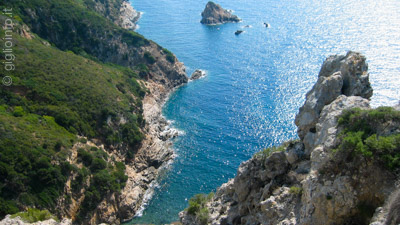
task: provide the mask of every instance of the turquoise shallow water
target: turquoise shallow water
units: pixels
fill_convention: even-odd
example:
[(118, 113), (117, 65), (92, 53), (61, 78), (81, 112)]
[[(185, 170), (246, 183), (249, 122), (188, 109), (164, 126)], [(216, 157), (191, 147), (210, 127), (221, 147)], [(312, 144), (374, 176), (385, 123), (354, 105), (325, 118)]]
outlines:
[[(396, 0), (378, 1), (330, 0), (281, 0), (277, 1), (241, 0), (236, 1), (220, 0), (219, 4), (226, 8), (234, 10), (236, 15), (243, 19), (243, 23), (214, 26), (205, 26), (199, 23), (201, 18), (200, 14), (207, 1), (194, 1), (162, 0), (158, 1), (134, 0), (133, 4), (135, 8), (144, 13), (139, 23), (138, 32), (174, 52), (180, 60), (185, 63), (189, 76), (196, 68), (207, 70), (207, 77), (187, 84), (173, 93), (164, 108), (164, 115), (185, 134), (176, 139), (174, 145), (177, 155), (176, 160), (161, 178), (155, 194), (140, 217), (136, 217), (130, 224), (145, 223), (161, 224), (178, 221), (178, 212), (187, 207), (187, 199), (197, 193), (207, 193), (214, 190), (234, 176), (240, 163), (250, 158), (256, 151), (269, 146), (278, 144), (289, 139), (297, 138), (294, 118), (299, 107), (303, 104), (305, 95), (315, 82), (322, 62), (330, 54), (345, 54), (347, 50), (359, 51), (366, 55), (369, 65), (370, 77), (374, 90), (372, 105), (394, 105), (400, 98), (400, 2)], [(246, 31), (240, 35), (235, 37), (234, 32), (240, 28)], [(264, 28), (263, 22), (271, 23), (271, 28)], [(251, 24), (250, 28), (243, 27)]]

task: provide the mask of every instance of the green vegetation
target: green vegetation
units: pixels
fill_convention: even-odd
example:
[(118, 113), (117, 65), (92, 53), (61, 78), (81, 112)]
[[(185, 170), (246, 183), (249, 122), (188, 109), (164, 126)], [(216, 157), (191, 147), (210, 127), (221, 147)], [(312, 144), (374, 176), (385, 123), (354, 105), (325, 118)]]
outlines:
[(289, 192), (294, 195), (301, 195), (303, 191), (302, 187), (294, 186), (290, 187), (290, 188)]
[[(126, 182), (125, 169), (122, 163), (107, 163), (107, 153), (98, 149), (78, 151), (79, 156), (85, 166), (81, 169), (69, 164), (66, 160), (72, 146), (79, 141), (86, 144), (86, 138), (78, 139), (77, 135), (100, 139), (108, 145), (118, 145), (127, 149), (127, 156), (132, 158), (143, 137), (140, 128), (144, 123), (142, 112), (142, 102), (145, 92), (137, 80), (136, 73), (128, 68), (112, 64), (103, 64), (75, 54), (71, 52), (65, 52), (53, 47), (46, 46), (39, 37), (29, 40), (21, 37), (17, 33), (13, 33), (15, 44), (13, 52), (18, 60), (14, 60), (16, 71), (9, 72), (0, 67), (0, 73), (11, 76), (14, 84), (8, 87), (3, 86), (0, 91), (0, 219), (7, 214), (14, 214), (26, 207), (54, 210), (57, 199), (63, 196), (64, 186), (68, 178), (75, 174), (72, 184), (72, 191), (80, 191), (85, 180), (91, 177), (91, 184), (87, 191), (87, 197), (80, 213), (81, 218), (109, 193), (120, 191)], [(4, 40), (0, 39), (0, 45), (4, 45)], [(122, 119), (127, 122), (120, 125)], [(0, 33), (5, 33), (0, 27)], [(5, 53), (0, 53), (3, 59)], [(24, 10), (22, 6), (17, 10)], [(25, 3), (30, 5), (31, 1)]]
[[(71, 188), (74, 193), (84, 191), (85, 199), (79, 211), (77, 219), (83, 223), (87, 213), (91, 212), (104, 197), (120, 191), (124, 186), (127, 180), (124, 163), (116, 161), (101, 149), (88, 147), (87, 142), (94, 138), (103, 142), (107, 147), (114, 146), (118, 149), (124, 149), (128, 160), (133, 157), (144, 136), (141, 131), (145, 124), (143, 116), (142, 101), (147, 91), (138, 79), (149, 77), (149, 65), (155, 64), (156, 58), (146, 51), (142, 57), (138, 48), (153, 43), (139, 34), (118, 27), (110, 19), (118, 18), (119, 8), (123, 0), (97, 1), (105, 6), (101, 12), (96, 12), (97, 8), (94, 0), (32, 0), (26, 1), (10, 0), (5, 3), (0, 3), (0, 9), (13, 8), (13, 19), (15, 24), (13, 36), (15, 61), (15, 71), (5, 71), (4, 67), (0, 67), (0, 74), (11, 76), (13, 83), (10, 87), (1, 86), (0, 94), (0, 218), (8, 214), (14, 214), (27, 207), (33, 208), (24, 213), (33, 218), (39, 218), (46, 214), (38, 209), (47, 209), (54, 212), (57, 199), (64, 197), (67, 202), (71, 202), (71, 196), (63, 196), (66, 181), (71, 178)], [(83, 147), (78, 150), (78, 161), (84, 166), (70, 165), (67, 160), (71, 148), (78, 142)], [(34, 34), (32, 41), (20, 36), (21, 28), (25, 23)], [(165, 49), (167, 60), (175, 62), (174, 55)], [(4, 45), (4, 29), (0, 26), (0, 45)], [(7, 56), (1, 51), (0, 56), (3, 60)], [(3, 15), (0, 20), (4, 22), (7, 17)]]
[(53, 219), (57, 220), (57, 218), (51, 214), (48, 210), (41, 210), (33, 208), (27, 208), (29, 209), (25, 212), (20, 212), (12, 215), (11, 218), (14, 218), (19, 216), (24, 221), (28, 223), (34, 223), (40, 221), (44, 221), (49, 219)]
[[(77, 54), (98, 57), (101, 61), (107, 54), (116, 53), (116, 46), (108, 40), (113, 38), (117, 38), (123, 41), (130, 47), (138, 47), (151, 43), (136, 32), (126, 30), (121, 28), (105, 17), (95, 12), (95, 8), (94, 1), (88, 0), (31, 0), (27, 1), (11, 0), (7, 2), (8, 8), (14, 8), (13, 13), (20, 18), (31, 27), (33, 32), (55, 44), (60, 50), (70, 50)], [(105, 14), (110, 14), (112, 10), (119, 10), (119, 5), (107, 7)], [(116, 4), (120, 4), (120, 0)]]
[(156, 59), (152, 56), (150, 52), (145, 52), (144, 54), (144, 58), (146, 59), (148, 63), (153, 64), (156, 62)]
[[(125, 174), (125, 165), (121, 162), (114, 162), (114, 165), (109, 164), (104, 160), (106, 153), (99, 149), (92, 153), (82, 149), (79, 150), (80, 153), (79, 158), (85, 163), (84, 158), (89, 158), (91, 163), (86, 163), (85, 166), (89, 168), (93, 176), (89, 187), (86, 191), (84, 200), (82, 204), (77, 218), (77, 222), (82, 222), (86, 214), (91, 211), (94, 210), (101, 201), (103, 196), (113, 192), (119, 192), (125, 185), (128, 178)], [(81, 188), (80, 184), (86, 177), (87, 170), (88, 169), (84, 168), (85, 171), (80, 172), (79, 176), (76, 177), (77, 183), (73, 182), (72, 187), (77, 189)]]
[[(0, 206), (0, 217), (18, 212), (19, 205), (33, 206), (43, 208), (49, 208), (54, 207), (56, 198), (60, 195), (64, 188), (64, 184), (72, 169), (71, 165), (65, 161), (68, 150), (76, 140), (75, 136), (56, 123), (53, 117), (27, 113), (22, 116), (16, 117), (13, 113), (13, 108), (8, 106), (2, 106), (4, 110), (0, 111)], [(51, 161), (57, 161), (61, 163), (55, 164)]]
[(164, 48), (163, 47), (163, 51), (166, 55), (166, 59), (171, 63), (174, 63), (175, 62), (175, 58), (173, 54), (168, 49)]
[(202, 224), (207, 224), (207, 222), (209, 218), (209, 212), (207, 206), (206, 208), (206, 203), (211, 200), (214, 196), (215, 195), (212, 191), (209, 195), (203, 194), (198, 194), (193, 197), (189, 200), (189, 207), (185, 210), (189, 213), (187, 214), (195, 215), (197, 220)]
[[(91, 138), (95, 137), (103, 140), (110, 145), (119, 144), (126, 141), (131, 149), (135, 149), (140, 142), (143, 136), (140, 131), (139, 127), (144, 125), (142, 115), (142, 105), (141, 100), (145, 93), (133, 76), (134, 72), (127, 68), (121, 70), (119, 66), (101, 64), (70, 53), (63, 52), (51, 47), (47, 47), (37, 40), (27, 40), (19, 37), (15, 33), (15, 38), (18, 45), (13, 49), (17, 59), (15, 63), (16, 69), (12, 75), (14, 83), (8, 88), (2, 88), (0, 92), (1, 98), (0, 103), (13, 107), (14, 116), (21, 116), (25, 113), (32, 113), (43, 116), (54, 116), (55, 122), (73, 134), (80, 134)], [(117, 125), (122, 117), (128, 122), (123, 125)], [(5, 74), (4, 68), (0, 67), (0, 73)], [(108, 126), (107, 121), (111, 122), (114, 127)], [(137, 99), (131, 98), (132, 93)], [(0, 44), (4, 44), (1, 39)]]
[(388, 107), (378, 107), (380, 108), (369, 110), (362, 110), (358, 108), (349, 110), (344, 112), (339, 119), (339, 125), (343, 126), (344, 129), (341, 135), (341, 143), (335, 151), (342, 150), (346, 150), (383, 163), (387, 167), (391, 169), (400, 168), (400, 133), (391, 133), (393, 134), (383, 136), (378, 135), (389, 131), (384, 130), (392, 124), (400, 124), (400, 112)]

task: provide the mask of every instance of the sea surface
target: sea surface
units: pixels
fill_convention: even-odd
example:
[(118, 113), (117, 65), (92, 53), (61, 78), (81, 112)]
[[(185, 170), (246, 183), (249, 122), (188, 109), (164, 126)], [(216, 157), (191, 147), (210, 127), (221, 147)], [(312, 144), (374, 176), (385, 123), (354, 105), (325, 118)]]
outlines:
[[(188, 199), (196, 193), (208, 193), (235, 176), (238, 166), (259, 150), (297, 137), (294, 119), (299, 107), (304, 103), (306, 93), (316, 81), (319, 70), (325, 58), (333, 54), (344, 54), (349, 50), (359, 51), (366, 56), (369, 64), (370, 78), (374, 91), (372, 106), (396, 104), (400, 98), (400, 0), (385, 0), (379, 1), (363, 0), (221, 0), (217, 2), (243, 19), (242, 23), (207, 26), (200, 24), (201, 14), (208, 0), (160, 0), (156, 1), (134, 0), (132, 3), (135, 8), (143, 13), (137, 32), (171, 50), (186, 65), (188, 76), (196, 69), (207, 70), (206, 78), (191, 82), (174, 92), (164, 107), (164, 114), (183, 135), (174, 140), (174, 146), (177, 157), (172, 165), (161, 176), (154, 194), (145, 209), (128, 224), (163, 224), (179, 221), (178, 212), (187, 207)], [(233, 33), (240, 29), (246, 31), (237, 36)], [(270, 23), (270, 28), (264, 27), (263, 22)]]

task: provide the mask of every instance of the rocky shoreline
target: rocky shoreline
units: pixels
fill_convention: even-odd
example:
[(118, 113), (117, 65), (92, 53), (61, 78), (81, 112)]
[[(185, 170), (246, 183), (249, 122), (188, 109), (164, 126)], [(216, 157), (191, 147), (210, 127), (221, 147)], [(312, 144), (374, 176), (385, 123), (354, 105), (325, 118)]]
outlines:
[(162, 109), (169, 96), (175, 89), (166, 89), (161, 85), (154, 82), (146, 82), (146, 86), (150, 91), (151, 94), (145, 96), (143, 103), (144, 117), (147, 122), (146, 128), (147, 130), (146, 137), (136, 155), (133, 163), (126, 166), (126, 173), (129, 177), (126, 185), (121, 194), (120, 201), (120, 212), (123, 218), (131, 219), (139, 214), (151, 198), (152, 193), (155, 186), (156, 179), (162, 170), (166, 169), (175, 157), (172, 147), (172, 139), (179, 135), (179, 131), (171, 127), (169, 123), (162, 114)]
[(123, 28), (130, 30), (134, 30), (138, 28), (137, 23), (143, 13), (136, 11), (130, 3), (129, 1), (124, 1), (121, 6), (120, 11), (120, 15), (117, 24)]

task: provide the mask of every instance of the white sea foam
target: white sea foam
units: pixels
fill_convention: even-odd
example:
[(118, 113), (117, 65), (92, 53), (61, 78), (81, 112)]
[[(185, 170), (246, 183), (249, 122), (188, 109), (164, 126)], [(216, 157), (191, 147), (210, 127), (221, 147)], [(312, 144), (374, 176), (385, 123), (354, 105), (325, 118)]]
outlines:
[[(150, 184), (148, 189), (146, 191), (143, 198), (142, 203), (139, 209), (134, 216), (134, 218), (137, 217), (142, 217), (143, 215), (144, 210), (146, 209), (149, 203), (153, 197), (157, 188), (160, 188), (160, 182), (162, 178), (163, 177), (158, 176), (158, 179), (153, 180)], [(176, 156), (176, 155), (174, 152), (172, 159), (171, 159), (164, 163), (163, 164), (159, 169), (159, 174), (168, 170), (171, 166)]]

